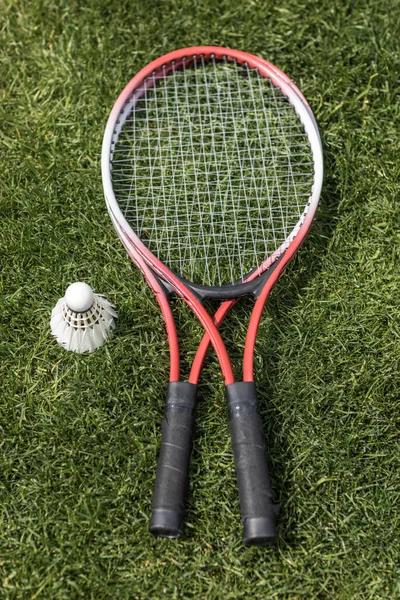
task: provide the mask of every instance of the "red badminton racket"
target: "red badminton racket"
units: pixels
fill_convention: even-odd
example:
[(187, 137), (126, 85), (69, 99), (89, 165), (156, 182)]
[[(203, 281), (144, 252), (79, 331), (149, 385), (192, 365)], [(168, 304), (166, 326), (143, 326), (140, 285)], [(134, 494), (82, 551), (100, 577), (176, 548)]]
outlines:
[[(266, 61), (247, 53), (225, 48), (203, 46), (178, 50), (155, 60), (141, 70), (121, 93), (109, 117), (103, 141), (102, 170), (106, 202), (116, 230), (132, 260), (138, 265), (159, 302), (166, 325), (170, 351), (170, 376), (162, 432), (162, 443), (157, 472), (150, 529), (153, 534), (166, 537), (180, 537), (185, 510), (197, 384), (208, 346), (212, 344), (218, 357), (225, 382), (231, 435), (242, 517), (244, 542), (248, 544), (272, 544), (276, 538), (276, 510), (271, 491), (262, 425), (258, 412), (253, 375), (254, 346), (261, 314), (272, 287), (306, 235), (316, 211), (321, 189), (323, 173), (322, 149), (317, 126), (309, 105), (299, 90), (282, 71)], [(243, 365), (243, 381), (235, 381), (230, 361), (218, 327), (236, 301), (244, 295), (254, 295), (255, 301), (247, 332)], [(178, 338), (169, 300), (173, 293), (184, 299), (205, 329), (188, 381), (181, 381)], [(223, 301), (213, 318), (202, 305), (208, 297)]]

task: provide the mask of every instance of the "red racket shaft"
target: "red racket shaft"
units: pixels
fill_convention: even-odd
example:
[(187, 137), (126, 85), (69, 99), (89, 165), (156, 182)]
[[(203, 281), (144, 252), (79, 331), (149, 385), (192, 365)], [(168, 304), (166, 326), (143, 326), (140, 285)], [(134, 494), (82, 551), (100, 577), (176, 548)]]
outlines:
[[(226, 386), (230, 428), (239, 493), (243, 527), (243, 539), (246, 544), (261, 545), (273, 543), (276, 539), (276, 509), (270, 484), (262, 422), (258, 412), (254, 383), (250, 381), (233, 383)], [(196, 397), (197, 384), (210, 342), (207, 332), (202, 339), (195, 357), (188, 383), (180, 382), (169, 386), (163, 426), (163, 440), (157, 475), (150, 531), (156, 535), (167, 537), (179, 537), (185, 512), (185, 507), (192, 440), (193, 416)], [(221, 304), (214, 317), (214, 324), (218, 328), (237, 300), (230, 300)], [(186, 485), (176, 485), (176, 476), (171, 478), (171, 467), (175, 467), (179, 464), (179, 480)], [(270, 290), (255, 305), (261, 308), (260, 316)], [(168, 497), (168, 490), (174, 482), (174, 490)], [(258, 309), (256, 313), (259, 322)]]
[[(253, 380), (253, 359), (256, 336), (262, 312), (271, 289), (280, 274), (276, 273), (275, 277), (272, 275), (263, 289), (255, 304), (251, 318), (245, 347), (244, 380), (226, 386), (229, 420), (236, 474), (238, 484), (243, 530), (243, 541), (249, 545), (262, 545), (274, 543), (277, 537), (276, 519), (279, 508), (274, 502), (270, 481), (262, 422), (258, 411), (255, 387)], [(203, 337), (193, 364), (190, 379), (193, 383), (198, 380), (205, 357), (210, 344), (207, 332)], [(226, 301), (219, 308), (214, 318), (215, 323), (218, 328), (236, 301)]]
[(162, 312), (166, 327), (168, 337), (170, 356), (170, 381), (167, 394), (162, 425), (162, 441), (156, 476), (156, 480), (152, 504), (153, 508), (150, 530), (153, 534), (163, 537), (179, 537), (184, 516), (189, 478), (190, 458), (192, 447), (196, 393), (197, 385), (180, 381), (180, 364), (178, 338), (171, 308), (163, 288), (154, 274), (148, 267), (140, 255), (125, 238), (123, 232), (118, 229), (120, 237), (130, 257), (140, 269), (155, 295)]
[(196, 392), (197, 386), (189, 383), (179, 381), (180, 375), (179, 350), (178, 341), (175, 324), (170, 306), (163, 290), (154, 275), (143, 266), (143, 270), (148, 281), (156, 295), (159, 304), (166, 324), (171, 358), (170, 377), (162, 425), (162, 442), (158, 463), (155, 487), (153, 499), (153, 511), (151, 532), (161, 536), (176, 537), (180, 535), (181, 525), (185, 512), (185, 508), (189, 478), (190, 458), (192, 449)]
[[(189, 481), (190, 459), (193, 441), (194, 418), (198, 379), (211, 340), (208, 335), (204, 335), (198, 350), (192, 370), (198, 371), (195, 379), (189, 377), (189, 382), (178, 381), (169, 383), (162, 426), (162, 441), (157, 471), (152, 506), (152, 514), (149, 527), (151, 533), (159, 537), (177, 538), (182, 534), (182, 525), (186, 510), (186, 501)], [(221, 305), (214, 318), (217, 328), (235, 301), (227, 301)]]
[[(258, 327), (263, 309), (274, 281), (273, 275), (267, 282), (255, 304), (250, 321), (245, 347), (244, 370), (244, 381), (226, 386), (226, 392), (228, 405), (229, 421), (238, 487), (243, 528), (243, 542), (249, 545), (263, 545), (275, 543), (277, 537), (276, 522), (279, 506), (275, 503), (270, 482), (268, 465), (262, 421), (258, 410), (255, 386), (253, 380), (253, 360), (255, 340)], [(250, 355), (251, 370), (247, 367)]]
[(170, 305), (166, 296), (164, 289), (152, 271), (148, 267), (140, 254), (135, 251), (132, 246), (126, 238), (122, 230), (114, 223), (120, 239), (132, 261), (136, 264), (142, 273), (146, 281), (152, 290), (160, 307), (166, 328), (169, 346), (170, 360), (170, 382), (179, 381), (180, 377), (180, 362), (178, 338), (175, 323)]

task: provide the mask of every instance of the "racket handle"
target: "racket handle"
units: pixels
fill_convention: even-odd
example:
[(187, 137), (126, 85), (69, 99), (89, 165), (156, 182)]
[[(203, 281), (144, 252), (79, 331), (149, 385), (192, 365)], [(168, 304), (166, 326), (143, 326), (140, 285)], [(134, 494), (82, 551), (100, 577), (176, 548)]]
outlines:
[(258, 413), (255, 386), (253, 382), (238, 382), (226, 386), (230, 428), (238, 486), (243, 527), (243, 542), (248, 545), (263, 545), (272, 544), (277, 540), (276, 519), (280, 507), (274, 503), (272, 490), (270, 484), (265, 445), (261, 419)]
[(191, 455), (197, 385), (184, 382), (171, 382), (168, 386), (167, 396), (162, 427), (162, 444), (158, 464), (152, 506), (152, 514), (149, 527), (150, 532), (157, 537), (179, 538), (182, 532), (182, 523), (186, 510), (186, 501), (189, 479), (190, 455)]

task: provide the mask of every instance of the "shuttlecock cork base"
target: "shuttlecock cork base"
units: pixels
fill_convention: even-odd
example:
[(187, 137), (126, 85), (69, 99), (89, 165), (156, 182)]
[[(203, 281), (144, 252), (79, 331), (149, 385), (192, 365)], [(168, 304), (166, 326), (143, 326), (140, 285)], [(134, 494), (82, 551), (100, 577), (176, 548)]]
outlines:
[(67, 289), (64, 297), (58, 301), (52, 312), (50, 324), (52, 333), (57, 340), (65, 349), (79, 353), (92, 352), (105, 343), (115, 326), (115, 319), (117, 315), (115, 308), (104, 296), (95, 294), (89, 285), (83, 282), (77, 282), (70, 285)]

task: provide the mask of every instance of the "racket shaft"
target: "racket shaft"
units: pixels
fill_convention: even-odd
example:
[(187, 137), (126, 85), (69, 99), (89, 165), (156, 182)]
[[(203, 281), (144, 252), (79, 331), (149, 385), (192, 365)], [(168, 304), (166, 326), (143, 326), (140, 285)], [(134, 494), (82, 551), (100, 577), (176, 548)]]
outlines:
[(159, 537), (166, 537), (175, 538), (180, 536), (182, 531), (182, 523), (186, 510), (186, 501), (189, 478), (190, 459), (192, 447), (196, 394), (197, 386), (186, 382), (173, 382), (169, 384), (162, 427), (162, 442), (157, 471), (152, 507), (152, 515), (149, 528), (151, 533)]
[(274, 502), (271, 488), (261, 419), (258, 413), (254, 382), (239, 382), (226, 386), (230, 428), (238, 486), (243, 527), (243, 539), (246, 544), (255, 545), (273, 544), (276, 540), (276, 522), (277, 506)]

